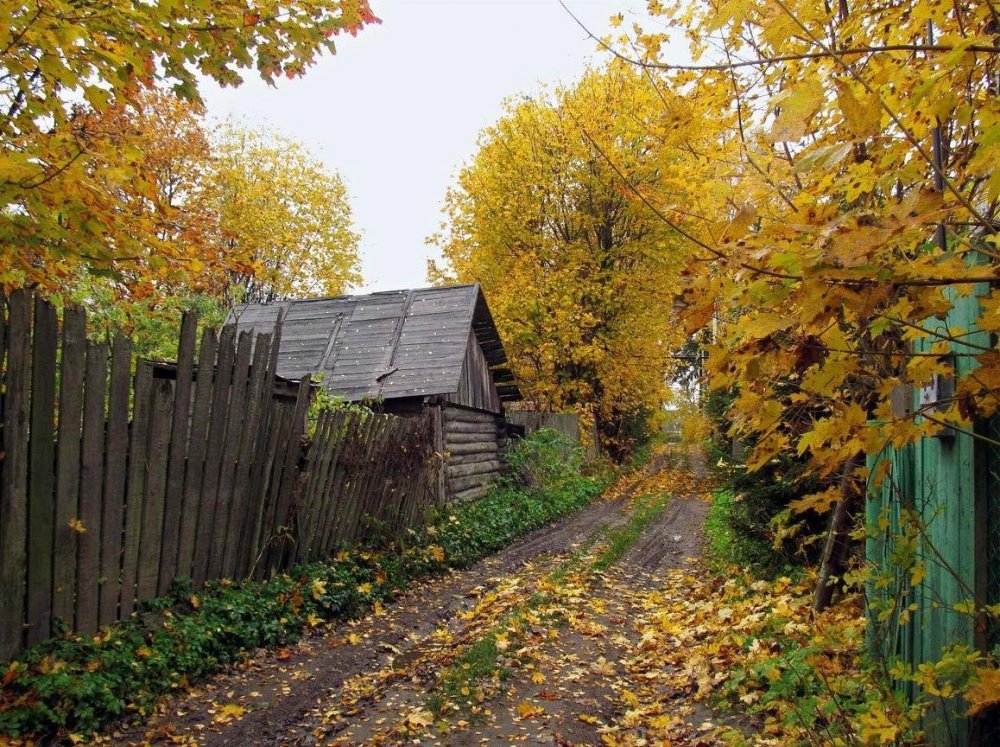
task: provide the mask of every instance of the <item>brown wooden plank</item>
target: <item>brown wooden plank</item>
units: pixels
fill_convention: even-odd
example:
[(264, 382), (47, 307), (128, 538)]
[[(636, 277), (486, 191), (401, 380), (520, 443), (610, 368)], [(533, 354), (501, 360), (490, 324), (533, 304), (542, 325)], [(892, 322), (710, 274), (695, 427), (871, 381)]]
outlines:
[[(299, 485), (299, 471), (297, 467), (301, 450), (301, 441), (305, 431), (306, 418), (311, 397), (310, 374), (301, 379), (286, 440), (284, 442), (284, 463), (275, 511), (275, 527), (289, 527), (294, 494)], [(267, 567), (272, 571), (281, 568), (282, 559), (287, 551), (286, 542), (275, 542), (268, 553), (270, 560)]]
[(364, 491), (370, 472), (371, 455), (373, 447), (379, 435), (382, 423), (377, 416), (371, 416), (366, 422), (366, 429), (359, 450), (359, 461), (352, 476), (349, 502), (350, 510), (348, 517), (349, 532), (345, 538), (348, 543), (355, 543), (360, 534), (365, 508), (366, 495)]
[(29, 452), (27, 578), (26, 639), (29, 646), (49, 638), (52, 619), (53, 540), (55, 505), (54, 486), (54, 438), (56, 363), (58, 338), (56, 310), (48, 303), (37, 296), (34, 300), (34, 316), (32, 350), (30, 435)]
[(162, 537), (164, 518), (164, 506), (173, 400), (173, 382), (168, 379), (158, 379), (153, 382), (152, 400), (149, 436), (147, 444), (147, 472), (144, 499), (141, 540), (136, 585), (136, 596), (138, 603), (153, 598), (157, 595), (161, 554), (163, 550)]
[(56, 488), (56, 508), (54, 533), (53, 582), (53, 616), (72, 628), (74, 621), (78, 535), (70, 525), (70, 520), (78, 516), (78, 505), (82, 434), (82, 422), (86, 335), (86, 314), (80, 307), (68, 307), (64, 310), (62, 336)]
[(229, 524), (230, 528), (226, 535), (222, 572), (223, 577), (234, 577), (237, 572), (238, 563), (250, 524), (248, 520), (249, 494), (252, 489), (250, 478), (253, 457), (259, 439), (265, 438), (261, 428), (262, 412), (267, 403), (262, 399), (269, 394), (270, 382), (268, 366), (270, 335), (260, 335), (254, 341), (254, 355), (250, 373), (250, 381), (247, 397), (247, 408), (236, 466)]
[(330, 530), (339, 502), (339, 497), (333, 490), (339, 467), (339, 458), (350, 422), (351, 412), (339, 411), (334, 413), (329, 424), (326, 442), (323, 472), (317, 486), (315, 512), (317, 519), (316, 532), (310, 542), (311, 546), (309, 560), (326, 558), (329, 552)]
[(121, 588), (121, 562), (126, 494), (132, 342), (126, 337), (120, 334), (115, 336), (112, 347), (105, 457), (104, 490), (102, 513), (100, 575), (103, 580), (99, 596), (99, 625), (106, 625), (118, 619), (118, 605)]
[(144, 360), (137, 361), (133, 390), (134, 402), (129, 445), (127, 491), (121, 577), (122, 583), (119, 614), (124, 619), (132, 613), (135, 607), (139, 552), (142, 530), (142, 521), (147, 465), (147, 449), (151, 410), (151, 398), (153, 383), (151, 362)]
[(192, 312), (185, 312), (182, 318), (178, 342), (177, 364), (172, 419), (170, 430), (169, 455), (164, 500), (162, 548), (157, 588), (160, 595), (166, 593), (177, 573), (177, 561), (184, 493), (184, 478), (189, 439), (189, 427), (191, 416), (191, 397), (197, 327), (197, 316)]
[(396, 471), (405, 467), (407, 462), (404, 441), (400, 440), (401, 435), (405, 437), (407, 428), (394, 417), (388, 416), (388, 422), (381, 452), (374, 456), (376, 468), (378, 473), (370, 488), (373, 493), (373, 514), (378, 518), (381, 527), (388, 537), (392, 537), (392, 529), (399, 511), (402, 495), (395, 481)]
[(191, 577), (195, 543), (201, 500), (201, 487), (204, 470), (204, 460), (211, 409), (211, 399), (213, 387), (214, 364), (218, 346), (217, 331), (207, 327), (202, 336), (192, 412), (184, 482), (183, 503), (179, 533), (175, 572), (177, 576)]
[(284, 445), (287, 441), (292, 409), (284, 405), (277, 405), (273, 411), (268, 432), (268, 440), (263, 453), (260, 492), (256, 501), (258, 508), (255, 518), (253, 535), (254, 541), (248, 560), (248, 575), (261, 579), (265, 574), (265, 557), (274, 537), (276, 529), (275, 520), (275, 513), (283, 465)]
[(358, 419), (356, 413), (348, 411), (342, 413), (331, 434), (331, 451), (327, 477), (320, 489), (321, 514), (322, 518), (317, 542), (313, 558), (326, 557), (331, 551), (336, 539), (336, 528), (343, 511), (344, 505), (341, 489), (344, 480), (345, 468), (342, 458), (346, 447), (353, 435)]
[(220, 337), (213, 385), (211, 411), (205, 455), (205, 464), (201, 490), (201, 500), (195, 544), (192, 577), (196, 586), (201, 586), (207, 578), (208, 564), (212, 544), (219, 479), (223, 451), (233, 363), (235, 356), (235, 327), (230, 325), (223, 328)]
[[(267, 375), (262, 393), (259, 431), (261, 435), (255, 448), (251, 469), (248, 497), (250, 508), (247, 518), (250, 531), (246, 533), (245, 542), (240, 552), (237, 567), (237, 576), (248, 577), (258, 570), (257, 565), (262, 549), (263, 522), (269, 497), (270, 483), (278, 441), (278, 432), (274, 425), (279, 418), (278, 399), (274, 394), (276, 385), (275, 378), (280, 352), (284, 315), (284, 308), (278, 308), (271, 334), (267, 362)], [(259, 344), (266, 345), (266, 334), (259, 337)]]
[(222, 569), (231, 515), (236, 464), (243, 436), (249, 383), (249, 372), (252, 338), (252, 334), (246, 331), (240, 333), (231, 378), (231, 387), (218, 487), (214, 525), (207, 572), (207, 578), (213, 579), (222, 577)]
[(296, 511), (296, 542), (295, 553), (297, 562), (303, 562), (308, 558), (317, 530), (319, 521), (317, 499), (329, 453), (328, 447), (330, 426), (335, 413), (323, 411), (318, 415), (314, 433), (306, 451), (304, 473), (306, 477), (306, 484), (301, 497), (301, 504)]
[(353, 534), (353, 521), (356, 514), (355, 505), (365, 453), (365, 443), (372, 433), (372, 415), (359, 412), (352, 412), (352, 421), (346, 435), (339, 459), (337, 479), (331, 492), (331, 497), (336, 501), (334, 518), (328, 548), (342, 547)]
[(88, 635), (97, 631), (98, 615), (102, 505), (104, 461), (105, 416), (108, 358), (107, 344), (88, 342), (86, 347), (85, 388), (79, 505), (79, 518), (84, 530), (79, 536), (77, 560), (77, 581), (75, 630)]
[(25, 290), (15, 290), (9, 298), (8, 332), (3, 433), (3, 471), (0, 480), (0, 658), (8, 659), (22, 647), (25, 593), (27, 513), (28, 431), (30, 404), (30, 297)]

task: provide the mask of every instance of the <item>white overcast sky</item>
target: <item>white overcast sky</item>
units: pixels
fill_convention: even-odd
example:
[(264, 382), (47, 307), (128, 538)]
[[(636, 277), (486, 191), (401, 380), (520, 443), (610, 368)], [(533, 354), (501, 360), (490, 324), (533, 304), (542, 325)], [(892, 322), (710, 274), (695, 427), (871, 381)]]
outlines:
[[(204, 90), (210, 116), (220, 119), (231, 117), (243, 124), (268, 126), (303, 142), (326, 166), (339, 172), (348, 186), (356, 225), (362, 235), (363, 291), (385, 290), (425, 285), (426, 260), (433, 250), (424, 241), (440, 225), (443, 196), (459, 166), (474, 154), (478, 132), (498, 118), (505, 97), (537, 89), (540, 84), (569, 83), (579, 77), (589, 62), (600, 64), (606, 59), (556, 0), (370, 0), (383, 24), (366, 28), (357, 37), (338, 40), (338, 55), (324, 57), (300, 79), (282, 81), (274, 89), (255, 79), (238, 88), (222, 89), (207, 83)], [(566, 0), (573, 13), (598, 34), (608, 33), (610, 16), (623, 11), (627, 25), (643, 16), (644, 0)]]

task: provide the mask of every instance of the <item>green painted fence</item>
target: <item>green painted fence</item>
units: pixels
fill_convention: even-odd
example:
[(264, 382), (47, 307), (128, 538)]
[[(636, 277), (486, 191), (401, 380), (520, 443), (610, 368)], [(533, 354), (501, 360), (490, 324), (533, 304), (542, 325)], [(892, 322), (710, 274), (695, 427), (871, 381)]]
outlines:
[[(905, 663), (915, 668), (940, 659), (951, 645), (958, 644), (987, 649), (1000, 642), (985, 620), (966, 608), (1000, 600), (1000, 449), (972, 433), (995, 439), (1000, 432), (1000, 421), (974, 423), (971, 432), (952, 430), (869, 458), (870, 467), (887, 460), (891, 466), (890, 478), (871, 496), (866, 510), (870, 534), (865, 554), (883, 573), (882, 583), (869, 585), (870, 611), (874, 619), (881, 605), (895, 596), (898, 610), (885, 621), (871, 625), (872, 644), (888, 662)], [(992, 345), (989, 335), (975, 328), (979, 312), (978, 297), (987, 290), (985, 284), (966, 296), (953, 295), (954, 307), (945, 320), (928, 320), (926, 326), (959, 339), (951, 345), (958, 382), (969, 374), (976, 366), (975, 354)], [(944, 745), (989, 744), (994, 735), (990, 724), (970, 722), (964, 715), (965, 706), (957, 700), (938, 701), (923, 722), (930, 742)], [(900, 557), (906, 555), (906, 545), (898, 539), (909, 527), (914, 536), (916, 553), (926, 575), (916, 584), (908, 571), (898, 569)], [(930, 392), (906, 391), (898, 404), (912, 413), (936, 398)], [(900, 684), (899, 689), (910, 698), (915, 696), (912, 684)], [(906, 625), (898, 625), (900, 614), (912, 616)], [(918, 518), (908, 522), (907, 514)]]

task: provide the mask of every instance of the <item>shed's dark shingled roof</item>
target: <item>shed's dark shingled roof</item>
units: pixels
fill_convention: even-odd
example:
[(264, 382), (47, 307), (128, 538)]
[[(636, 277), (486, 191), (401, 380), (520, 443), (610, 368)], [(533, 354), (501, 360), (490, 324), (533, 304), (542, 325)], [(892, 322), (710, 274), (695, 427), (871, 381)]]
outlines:
[(266, 332), (272, 331), (280, 309), (284, 314), (277, 374), (295, 380), (307, 374), (323, 372), (326, 389), (351, 401), (372, 398), (386, 399), (458, 392), (471, 326), (482, 348), (503, 401), (519, 400), (520, 396), (489, 309), (478, 285), (458, 285), (442, 287), (382, 292), (365, 295), (296, 300), (239, 306), (230, 314), (229, 323), (237, 323), (237, 331), (250, 330)]

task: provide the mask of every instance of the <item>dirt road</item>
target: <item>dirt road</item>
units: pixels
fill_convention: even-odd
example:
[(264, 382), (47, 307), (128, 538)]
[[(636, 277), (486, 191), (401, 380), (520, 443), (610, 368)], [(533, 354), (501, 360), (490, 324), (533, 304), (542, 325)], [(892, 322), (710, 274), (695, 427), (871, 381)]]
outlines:
[[(676, 450), (659, 453), (645, 472), (567, 520), (535, 532), (470, 569), (421, 583), (395, 602), (359, 620), (328, 627), (287, 649), (260, 652), (249, 662), (165, 703), (161, 713), (146, 723), (122, 729), (106, 736), (111, 744), (279, 745), (358, 744), (598, 744), (628, 717), (631, 694), (628, 655), (642, 645), (641, 632), (632, 624), (661, 573), (692, 563), (699, 554), (706, 511), (704, 472), (699, 453)], [(678, 715), (690, 722), (691, 744), (711, 744), (710, 730), (698, 726), (712, 715), (702, 709), (678, 705)]]

